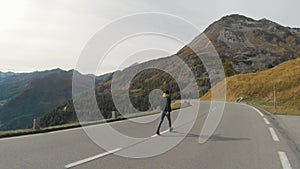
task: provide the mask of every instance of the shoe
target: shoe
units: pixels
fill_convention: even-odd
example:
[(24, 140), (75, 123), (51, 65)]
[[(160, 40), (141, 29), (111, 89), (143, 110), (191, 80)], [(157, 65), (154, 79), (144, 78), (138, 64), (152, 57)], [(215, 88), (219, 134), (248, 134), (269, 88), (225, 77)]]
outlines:
[(160, 135), (160, 132), (158, 131), (155, 133), (158, 135)]
[(171, 133), (173, 130), (172, 126), (169, 130)]

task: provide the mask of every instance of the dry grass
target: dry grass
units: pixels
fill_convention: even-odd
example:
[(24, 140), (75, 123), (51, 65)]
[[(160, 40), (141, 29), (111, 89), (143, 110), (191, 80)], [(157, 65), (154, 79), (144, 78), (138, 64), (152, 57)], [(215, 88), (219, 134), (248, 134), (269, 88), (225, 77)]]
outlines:
[(172, 110), (174, 110), (186, 107), (188, 105), (184, 104), (181, 105), (181, 103), (176, 102), (178, 103), (172, 103), (171, 106)]
[[(300, 59), (295, 60), (287, 61), (271, 69), (265, 70), (255, 73), (238, 75), (226, 78), (227, 91), (226, 89), (226, 101), (235, 101), (239, 97), (244, 97), (246, 102), (259, 106), (275, 114), (273, 107), (273, 85), (276, 84), (277, 92), (277, 113), (280, 114), (296, 115), (300, 115)], [(200, 100), (210, 100), (211, 96), (211, 92), (210, 91), (204, 95)], [(221, 89), (221, 85), (219, 84), (212, 88), (217, 91)]]

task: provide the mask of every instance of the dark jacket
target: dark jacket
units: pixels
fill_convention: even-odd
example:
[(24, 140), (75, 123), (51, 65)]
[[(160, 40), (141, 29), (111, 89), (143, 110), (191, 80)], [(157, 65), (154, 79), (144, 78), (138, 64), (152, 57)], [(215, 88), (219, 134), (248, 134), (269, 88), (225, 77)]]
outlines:
[(167, 100), (165, 110), (167, 112), (171, 112), (172, 111), (171, 104), (171, 97), (169, 96), (165, 98), (167, 98)]
[(163, 98), (165, 99), (164, 103), (165, 101), (164, 111), (169, 112), (171, 112), (172, 111), (171, 106), (171, 98), (172, 97), (168, 96)]

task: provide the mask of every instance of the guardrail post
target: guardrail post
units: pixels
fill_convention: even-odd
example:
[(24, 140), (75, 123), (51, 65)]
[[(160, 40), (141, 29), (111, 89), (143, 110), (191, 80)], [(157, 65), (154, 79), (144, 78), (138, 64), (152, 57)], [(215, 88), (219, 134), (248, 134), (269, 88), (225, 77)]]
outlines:
[(116, 111), (112, 111), (112, 118), (114, 119), (118, 118), (117, 117)]
[(33, 119), (33, 129), (36, 130), (40, 129), (38, 121), (35, 119)]
[(33, 129), (36, 129), (36, 119), (33, 119)]
[(276, 100), (277, 95), (276, 97), (277, 93), (276, 85), (275, 82), (273, 86), (274, 90), (274, 113), (278, 113), (277, 112), (276, 108), (277, 110), (276, 106), (277, 107), (276, 103), (277, 105)]

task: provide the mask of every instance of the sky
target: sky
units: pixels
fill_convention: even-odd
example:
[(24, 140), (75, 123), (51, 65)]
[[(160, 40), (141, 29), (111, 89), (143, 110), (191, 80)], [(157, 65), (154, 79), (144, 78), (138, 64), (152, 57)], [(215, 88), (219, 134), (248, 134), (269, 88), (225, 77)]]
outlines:
[[(300, 27), (299, 11), (300, 1), (296, 0), (277, 1), (271, 0), (227, 0), (211, 1), (191, 0), (188, 1), (178, 0), (72, 0), (0, 0), (0, 71), (5, 72), (9, 71), (18, 72), (28, 72), (59, 68), (66, 70), (75, 69), (82, 51), (91, 38), (104, 27), (122, 17), (139, 13), (148, 12), (160, 12), (180, 17), (195, 25), (201, 32), (213, 22), (219, 19), (223, 16), (238, 13), (256, 19), (266, 18), (285, 26), (294, 27)], [(122, 52), (117, 52), (108, 56), (106, 60), (100, 64), (101, 70), (94, 72), (97, 74), (101, 74), (123, 68), (134, 63), (152, 59), (177, 52), (184, 45), (181, 43), (171, 43), (172, 47), (168, 47), (168, 51), (160, 50), (155, 50), (155, 52), (148, 52), (142, 51), (139, 58), (136, 53), (132, 53), (132, 58), (121, 56)], [(158, 39), (148, 36), (143, 38), (130, 39), (124, 46), (148, 45), (149, 41), (154, 41)], [(153, 21), (148, 20), (150, 26)], [(127, 48), (123, 46), (123, 51)]]

